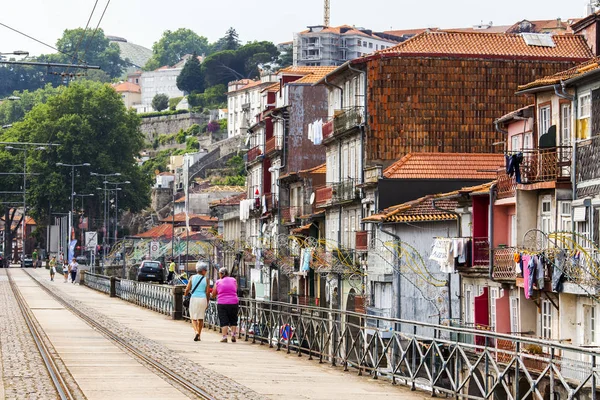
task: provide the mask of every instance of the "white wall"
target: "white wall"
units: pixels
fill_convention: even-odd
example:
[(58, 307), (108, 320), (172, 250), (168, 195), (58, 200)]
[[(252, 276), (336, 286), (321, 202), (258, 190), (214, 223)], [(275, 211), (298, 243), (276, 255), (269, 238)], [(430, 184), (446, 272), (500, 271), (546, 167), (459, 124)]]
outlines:
[(164, 93), (170, 98), (185, 96), (183, 92), (177, 88), (176, 81), (177, 77), (181, 71), (181, 68), (171, 68), (160, 70), (143, 72), (141, 76), (142, 104), (147, 106), (151, 105), (153, 97), (157, 94)]

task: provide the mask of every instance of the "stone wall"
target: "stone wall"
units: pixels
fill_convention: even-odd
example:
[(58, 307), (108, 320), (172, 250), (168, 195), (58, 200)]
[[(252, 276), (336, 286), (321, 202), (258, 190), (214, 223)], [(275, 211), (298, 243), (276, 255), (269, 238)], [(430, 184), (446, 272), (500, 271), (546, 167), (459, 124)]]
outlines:
[(189, 113), (183, 114), (156, 117), (142, 118), (140, 130), (144, 133), (147, 140), (151, 142), (161, 134), (170, 134), (179, 132), (181, 129), (185, 130), (194, 124), (202, 125), (209, 122), (209, 116), (195, 113)]
[(153, 210), (159, 210), (163, 208), (172, 201), (173, 192), (173, 188), (152, 188), (151, 197), (151, 206)]

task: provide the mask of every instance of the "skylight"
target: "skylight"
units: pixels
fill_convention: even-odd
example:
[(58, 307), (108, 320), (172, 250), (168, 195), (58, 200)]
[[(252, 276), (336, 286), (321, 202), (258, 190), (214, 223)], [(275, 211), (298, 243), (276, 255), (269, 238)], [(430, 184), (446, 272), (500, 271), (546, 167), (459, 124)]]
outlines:
[(554, 47), (556, 46), (552, 37), (553, 36), (549, 34), (537, 33), (520, 33), (527, 45), (531, 46), (548, 47)]

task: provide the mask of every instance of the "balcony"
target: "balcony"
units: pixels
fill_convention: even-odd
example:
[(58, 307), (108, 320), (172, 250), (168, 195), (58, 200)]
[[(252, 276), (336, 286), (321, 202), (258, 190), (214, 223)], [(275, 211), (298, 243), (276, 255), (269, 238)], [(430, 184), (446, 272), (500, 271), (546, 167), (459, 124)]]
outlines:
[(282, 223), (285, 224), (291, 224), (295, 223), (300, 222), (299, 218), (302, 214), (302, 207), (298, 207), (294, 206), (295, 207), (290, 207), (282, 208), (281, 211), (281, 215)]
[(318, 207), (324, 207), (330, 204), (331, 204), (333, 193), (332, 187), (330, 186), (322, 186), (324, 187), (317, 188), (315, 191), (315, 206)]
[[(572, 148), (565, 146), (552, 148), (528, 150), (523, 151), (523, 160), (519, 167), (521, 176), (521, 184), (525, 185), (546, 182), (570, 182), (571, 172)], [(509, 177), (504, 169), (498, 172), (498, 199), (511, 197), (515, 196), (517, 184), (515, 176)]]
[(488, 238), (473, 238), (473, 259), (472, 263), (473, 267), (489, 267), (489, 253), (490, 249), (489, 242)]
[(355, 200), (357, 197), (356, 183), (354, 179), (348, 179), (341, 182), (336, 183), (332, 184), (332, 203), (336, 203), (347, 202)]
[(368, 247), (369, 242), (368, 238), (369, 232), (367, 231), (356, 231), (355, 234), (355, 247), (356, 251), (368, 251)]
[(282, 150), (282, 143), (281, 138), (276, 136), (274, 136), (267, 140), (267, 141), (265, 145), (265, 154), (269, 155), (270, 154), (274, 153), (274, 152)]
[(514, 255), (517, 249), (513, 247), (504, 247), (493, 250), (493, 265), (492, 276), (494, 280), (501, 281), (515, 281), (516, 277), (516, 268), (514, 259)]
[(247, 162), (250, 163), (256, 160), (262, 153), (261, 146), (255, 146), (248, 151), (247, 156)]
[(245, 103), (241, 104), (241, 107), (243, 111), (249, 111), (251, 107), (251, 103), (247, 102), (249, 103)]
[[(340, 134), (349, 130), (356, 126), (360, 125), (363, 121), (363, 109), (359, 107), (355, 107), (344, 111), (336, 115), (333, 120), (333, 135)], [(325, 138), (325, 134), (323, 137)]]
[(278, 208), (278, 201), (277, 196), (272, 193), (269, 193), (265, 194), (265, 199), (267, 207), (267, 210), (270, 211)]

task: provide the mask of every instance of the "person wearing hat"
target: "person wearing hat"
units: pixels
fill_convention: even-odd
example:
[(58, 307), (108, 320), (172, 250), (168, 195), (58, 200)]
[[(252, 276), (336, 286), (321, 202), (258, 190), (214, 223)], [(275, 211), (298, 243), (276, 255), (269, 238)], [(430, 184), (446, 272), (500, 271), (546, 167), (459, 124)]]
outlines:
[(189, 280), (184, 293), (184, 297), (191, 293), (189, 312), (190, 317), (195, 334), (194, 341), (200, 341), (205, 313), (208, 306), (208, 299), (210, 287), (207, 281), (206, 275), (208, 270), (208, 264), (202, 261), (196, 262), (196, 270), (197, 274), (193, 276)]

